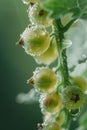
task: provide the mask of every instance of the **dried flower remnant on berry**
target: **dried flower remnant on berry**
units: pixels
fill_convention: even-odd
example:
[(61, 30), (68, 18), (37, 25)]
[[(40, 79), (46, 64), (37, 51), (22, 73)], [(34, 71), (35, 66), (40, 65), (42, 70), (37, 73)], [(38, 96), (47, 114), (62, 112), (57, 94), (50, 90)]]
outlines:
[(44, 15), (44, 11), (45, 10), (41, 9), (38, 14), (39, 16), (43, 16)]
[(79, 101), (80, 99), (79, 94), (76, 94), (72, 93), (70, 101), (71, 100), (75, 102), (75, 103)]
[(42, 130), (43, 128), (42, 124), (38, 123), (37, 126), (38, 130)]

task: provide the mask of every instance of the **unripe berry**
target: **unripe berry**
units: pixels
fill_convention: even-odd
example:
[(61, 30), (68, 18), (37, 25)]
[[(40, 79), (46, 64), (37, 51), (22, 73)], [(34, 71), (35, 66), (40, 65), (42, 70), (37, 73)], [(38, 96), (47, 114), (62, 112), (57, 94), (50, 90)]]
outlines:
[(45, 30), (46, 29), (39, 26), (32, 26), (34, 27), (26, 28), (25, 30), (21, 36), (21, 38), (23, 41), (23, 48), (24, 48), (26, 53), (32, 55), (40, 55), (46, 51), (50, 45), (50, 34)]
[(50, 120), (46, 121), (43, 125), (43, 129), (41, 130), (61, 130), (61, 128), (57, 122), (53, 120)]
[(56, 117), (56, 121), (57, 121), (59, 125), (62, 125), (64, 122), (66, 118), (65, 112), (63, 111), (62, 111), (59, 113), (58, 114)]
[(59, 111), (62, 105), (61, 96), (59, 94), (53, 93), (49, 93), (51, 94), (45, 94), (41, 95), (39, 102), (40, 100), (40, 106), (42, 110), (42, 111), (46, 111), (50, 113), (55, 113)]
[(57, 41), (53, 40), (48, 49), (46, 50), (48, 51), (46, 51), (42, 54), (40, 56), (36, 56), (34, 57), (37, 63), (42, 64), (40, 63), (46, 64), (50, 64), (56, 60), (58, 56), (58, 54), (56, 42)]
[[(56, 89), (54, 88), (56, 88), (58, 83), (58, 79), (54, 71), (47, 67), (44, 67), (36, 69), (32, 78), (33, 82), (34, 87), (38, 90), (37, 91), (42, 93), (51, 92), (54, 90)], [(31, 83), (33, 83), (29, 81), (32, 81), (30, 80), (28, 81)]]
[(43, 10), (37, 2), (36, 4), (35, 4), (30, 8), (29, 9), (29, 19), (32, 24), (37, 25), (43, 25), (47, 26), (52, 24), (52, 19), (51, 19), (46, 16), (48, 15), (47, 11)]
[(66, 87), (63, 92), (62, 95), (62, 101), (65, 107), (69, 109), (75, 109), (80, 108), (84, 103), (84, 99), (85, 101), (84, 95), (80, 88), (75, 86), (68, 86), (70, 87)]
[(87, 83), (84, 78), (83, 78), (79, 76), (75, 77), (72, 79), (73, 86), (74, 85), (75, 85), (79, 87), (80, 87), (81, 91), (85, 93), (87, 92)]

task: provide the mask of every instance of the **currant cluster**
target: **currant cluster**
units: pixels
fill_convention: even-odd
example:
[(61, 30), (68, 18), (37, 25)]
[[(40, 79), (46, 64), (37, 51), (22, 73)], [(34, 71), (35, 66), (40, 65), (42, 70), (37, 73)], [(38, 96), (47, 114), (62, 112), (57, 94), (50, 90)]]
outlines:
[[(20, 36), (18, 43), (19, 44), (24, 48), (25, 52), (33, 57), (38, 64), (42, 64), (45, 66), (36, 68), (31, 78), (28, 79), (27, 83), (32, 84), (37, 92), (41, 95), (39, 100), (41, 111), (44, 117), (44, 120), (42, 124), (38, 124), (38, 129), (41, 130), (65, 130), (69, 127), (68, 125), (70, 120), (78, 116), (80, 111), (80, 110), (83, 106), (85, 100), (85, 96), (87, 89), (87, 84), (85, 80), (81, 77), (74, 77), (74, 78), (69, 76), (67, 63), (66, 48), (70, 46), (71, 45), (71, 41), (65, 38), (64, 35), (64, 27), (71, 19), (72, 21), (72, 14), (69, 14), (61, 18), (60, 20), (56, 21), (55, 19), (51, 18), (48, 17), (48, 13), (47, 10), (44, 10), (41, 4), (43, 0), (23, 0), (24, 4), (27, 4), (29, 7), (28, 11), (28, 15), (30, 23), (28, 26)], [(58, 59), (58, 63), (57, 67), (53, 68), (51, 68), (48, 66), (56, 60), (57, 59)]]

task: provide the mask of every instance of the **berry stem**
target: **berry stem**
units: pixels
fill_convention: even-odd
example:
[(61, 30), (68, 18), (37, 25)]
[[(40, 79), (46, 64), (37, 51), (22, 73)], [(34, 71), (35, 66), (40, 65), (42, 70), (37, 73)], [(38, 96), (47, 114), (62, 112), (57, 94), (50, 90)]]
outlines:
[(69, 74), (68, 69), (67, 60), (66, 49), (64, 49), (62, 53), (63, 66), (64, 78), (65, 83), (64, 81), (65, 85), (65, 86), (70, 85), (69, 78)]
[(61, 76), (63, 83), (64, 87), (66, 87), (70, 84), (69, 80), (69, 76), (68, 69), (67, 60), (66, 49), (62, 49), (62, 43), (64, 39), (64, 32), (61, 30), (63, 30), (63, 26), (60, 19), (56, 20), (56, 23), (55, 24), (57, 29), (55, 30), (56, 32), (56, 38), (58, 45), (57, 44), (58, 48), (59, 55), (58, 60), (58, 65), (60, 68)]
[[(64, 37), (64, 33), (68, 30), (75, 20), (75, 19), (69, 22), (66, 26), (67, 27), (63, 27), (63, 26), (60, 19), (54, 21), (56, 22), (54, 23), (56, 36), (57, 46), (59, 54), (58, 61), (58, 65), (56, 72), (58, 71), (59, 73), (60, 71), (61, 77), (61, 82), (64, 88), (71, 85), (70, 81), (69, 80), (69, 73), (67, 60), (66, 49), (64, 49), (62, 48), (63, 44)], [(68, 111), (67, 110), (65, 111), (66, 115), (66, 123), (64, 124), (64, 128), (67, 129), (68, 129), (71, 121), (71, 118)], [(61, 69), (58, 69), (59, 68)]]
[(64, 124), (63, 125), (63, 126), (65, 130), (69, 130), (70, 124), (72, 120), (71, 115), (70, 117), (69, 113), (67, 109), (64, 109), (64, 110), (66, 114), (66, 120)]

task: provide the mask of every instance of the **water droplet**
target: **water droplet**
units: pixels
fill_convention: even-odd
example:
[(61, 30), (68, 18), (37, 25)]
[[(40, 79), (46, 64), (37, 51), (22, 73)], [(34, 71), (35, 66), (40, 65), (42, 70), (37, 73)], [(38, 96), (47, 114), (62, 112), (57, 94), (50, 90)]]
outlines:
[(67, 39), (64, 39), (63, 43), (62, 44), (62, 48), (64, 49), (70, 47), (72, 45), (72, 41)]

